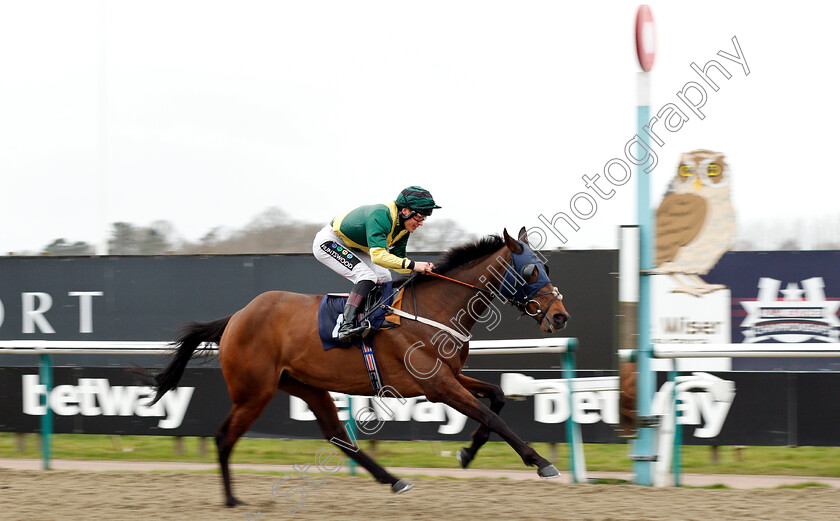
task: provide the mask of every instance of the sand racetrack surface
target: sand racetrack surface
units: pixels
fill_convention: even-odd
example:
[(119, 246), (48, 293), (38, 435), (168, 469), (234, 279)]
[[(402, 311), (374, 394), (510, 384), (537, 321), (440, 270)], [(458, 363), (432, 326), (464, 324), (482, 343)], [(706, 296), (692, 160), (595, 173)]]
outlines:
[[(7, 520), (230, 520), (257, 519), (264, 521), (296, 518), (308, 520), (435, 520), (476, 519), (480, 521), (526, 519), (559, 519), (600, 521), (649, 520), (721, 521), (726, 520), (827, 520), (840, 518), (840, 489), (828, 487), (808, 487), (800, 489), (738, 490), (642, 487), (631, 485), (564, 484), (553, 481), (512, 481), (500, 479), (478, 479), (464, 480), (411, 478), (416, 488), (397, 496), (368, 477), (313, 476), (313, 482), (321, 487), (315, 490), (298, 477), (284, 481), (278, 476), (234, 473), (234, 493), (248, 505), (229, 508), (223, 506), (220, 479), (216, 474), (125, 472), (31, 471), (0, 469), (0, 519)], [(298, 504), (303, 489), (307, 490), (305, 502)]]

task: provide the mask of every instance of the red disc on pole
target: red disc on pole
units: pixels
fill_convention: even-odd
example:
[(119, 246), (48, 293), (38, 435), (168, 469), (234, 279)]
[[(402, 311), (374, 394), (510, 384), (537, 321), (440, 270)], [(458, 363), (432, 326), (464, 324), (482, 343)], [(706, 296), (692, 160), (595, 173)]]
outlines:
[(644, 72), (649, 72), (652, 68), (654, 63), (656, 47), (655, 30), (654, 22), (651, 10), (647, 4), (643, 4), (638, 7), (636, 22), (636, 46), (639, 63)]

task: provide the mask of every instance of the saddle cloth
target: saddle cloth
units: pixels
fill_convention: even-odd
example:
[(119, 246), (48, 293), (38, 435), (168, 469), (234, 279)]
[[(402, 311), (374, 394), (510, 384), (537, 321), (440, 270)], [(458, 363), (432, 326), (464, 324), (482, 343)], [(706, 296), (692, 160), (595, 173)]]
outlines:
[[(357, 338), (353, 342), (339, 343), (334, 336), (337, 332), (343, 318), (343, 311), (348, 297), (344, 295), (328, 294), (321, 299), (318, 310), (318, 331), (324, 350), (340, 347), (345, 347), (353, 345), (362, 349), (362, 338)], [(369, 320), (374, 332), (381, 327), (386, 318), (387, 311), (381, 308), (373, 310), (370, 316), (366, 316), (371, 307), (379, 304), (381, 295), (381, 302), (386, 305), (392, 305), (394, 298), (392, 282), (388, 282), (374, 288), (365, 303), (366, 312), (361, 315), (360, 320)], [(381, 294), (375, 295), (380, 290)]]

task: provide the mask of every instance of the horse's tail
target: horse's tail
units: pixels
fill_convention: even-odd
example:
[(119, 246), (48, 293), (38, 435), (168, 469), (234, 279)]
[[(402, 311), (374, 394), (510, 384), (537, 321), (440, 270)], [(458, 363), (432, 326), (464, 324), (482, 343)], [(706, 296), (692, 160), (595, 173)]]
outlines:
[(204, 343), (214, 343), (219, 344), (223, 333), (232, 316), (233, 315), (207, 323), (200, 323), (194, 322), (185, 326), (181, 335), (173, 344), (176, 350), (168, 366), (160, 373), (154, 376), (156, 395), (150, 405), (155, 404), (168, 391), (175, 388), (180, 380), (189, 361), (195, 351)]

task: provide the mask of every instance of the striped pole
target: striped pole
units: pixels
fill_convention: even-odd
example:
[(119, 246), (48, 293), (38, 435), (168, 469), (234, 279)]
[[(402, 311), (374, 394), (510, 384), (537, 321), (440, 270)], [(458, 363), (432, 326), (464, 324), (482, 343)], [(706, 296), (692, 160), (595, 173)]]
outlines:
[(45, 386), (44, 403), (45, 407), (45, 411), (40, 420), (41, 430), (41, 438), (43, 469), (50, 470), (51, 464), (51, 454), (53, 427), (53, 416), (49, 401), (49, 397), (53, 387), (52, 376), (51, 354), (40, 354), (39, 373), (40, 383)]
[(681, 486), (681, 464), (682, 430), (682, 426), (680, 422), (680, 412), (677, 406), (677, 378), (680, 373), (676, 370), (677, 366), (676, 360), (672, 362), (675, 370), (669, 371), (669, 380), (674, 382), (671, 399), (674, 409), (673, 419), (674, 423), (674, 438), (672, 458), (672, 469), (674, 486), (677, 487)]
[(573, 483), (584, 483), (588, 481), (587, 477), (583, 443), (580, 426), (575, 420), (574, 415), (574, 382), (576, 370), (575, 358), (576, 344), (570, 344), (569, 351), (562, 353), (562, 363), (561, 361), (563, 379), (567, 380), (569, 401), (569, 417), (566, 423), (566, 433), (569, 452), (569, 465), (571, 472), (571, 479)]
[[(356, 427), (355, 420), (353, 416), (352, 395), (348, 394), (347, 397), (347, 408), (349, 417), (345, 425), (349, 436), (358, 444), (360, 444)], [(356, 470), (357, 464), (355, 460), (351, 458), (349, 464), (349, 476), (356, 476)]]
[[(655, 442), (655, 428), (651, 420), (651, 408), (656, 380), (651, 364), (652, 345), (650, 336), (651, 322), (651, 282), (648, 272), (654, 268), (653, 246), (655, 240), (651, 207), (649, 174), (645, 172), (643, 165), (639, 165), (637, 171), (637, 221), (639, 226), (640, 252), (639, 269), (638, 344), (637, 358), (638, 370), (637, 412), (639, 424), (638, 437), (635, 441), (634, 468), (637, 485), (653, 485), (653, 463), (656, 457)], [(648, 145), (643, 129), (649, 122), (649, 102), (650, 94), (649, 75), (653, 65), (654, 53), (653, 30), (653, 19), (648, 5), (641, 5), (637, 11), (636, 26), (636, 45), (639, 62), (643, 70), (637, 74), (637, 137)]]

